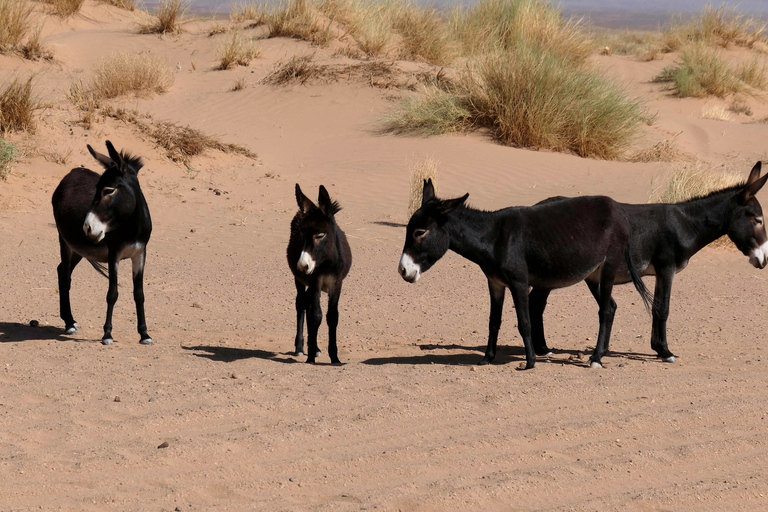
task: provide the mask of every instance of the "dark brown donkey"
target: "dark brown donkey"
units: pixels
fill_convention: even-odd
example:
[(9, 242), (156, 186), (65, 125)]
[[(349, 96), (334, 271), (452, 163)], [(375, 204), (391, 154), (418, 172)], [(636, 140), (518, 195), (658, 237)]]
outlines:
[[(106, 346), (112, 343), (112, 314), (118, 295), (118, 263), (129, 257), (132, 261), (134, 301), (136, 305), (138, 329), (141, 344), (149, 345), (153, 343), (147, 332), (144, 309), (143, 275), (146, 257), (146, 246), (150, 238), (152, 227), (148, 206), (140, 188), (137, 175), (143, 164), (142, 159), (123, 151), (117, 152), (111, 142), (106, 141), (109, 156), (98, 153), (88, 144), (89, 153), (106, 169), (102, 175), (82, 167), (73, 169), (62, 180), (54, 192), (52, 199), (53, 211), (59, 235), (61, 262), (58, 268), (60, 303), (60, 314), (65, 323), (66, 334), (74, 334), (79, 328), (72, 315), (69, 296), (72, 270), (85, 257), (97, 270), (108, 277), (107, 313), (102, 342)], [(107, 263), (108, 275), (101, 264)]]
[(290, 238), (287, 250), (287, 260), (295, 279), (296, 294), (297, 330), (295, 341), (295, 355), (299, 356), (304, 354), (304, 339), (303, 330), (305, 310), (307, 314), (308, 334), (308, 363), (314, 363), (316, 358), (320, 353), (317, 343), (317, 335), (322, 319), (320, 300), (321, 291), (328, 294), (328, 309), (326, 317), (329, 333), (329, 354), (332, 363), (340, 363), (337, 351), (338, 304), (342, 288), (342, 282), (349, 272), (352, 261), (351, 250), (344, 233), (335, 222), (335, 216), (341, 209), (337, 201), (332, 201), (324, 185), (319, 187), (318, 206), (303, 194), (297, 183), (295, 190), (299, 210), (292, 220)]

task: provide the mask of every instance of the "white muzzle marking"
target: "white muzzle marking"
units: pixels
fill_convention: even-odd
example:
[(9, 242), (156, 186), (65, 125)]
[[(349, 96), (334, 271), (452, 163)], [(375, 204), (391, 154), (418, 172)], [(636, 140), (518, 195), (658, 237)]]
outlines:
[(421, 271), (420, 266), (413, 261), (412, 257), (405, 253), (403, 253), (398, 268), (399, 272), (403, 279), (411, 283), (415, 283), (420, 277)]
[(307, 275), (311, 275), (314, 270), (315, 266), (315, 261), (309, 253), (304, 250), (301, 254), (297, 264), (297, 270)]
[(97, 243), (104, 239), (107, 229), (107, 225), (100, 220), (93, 212), (89, 212), (86, 217), (83, 228), (86, 235), (91, 239)]
[(759, 247), (753, 250), (751, 255), (749, 259), (750, 263), (755, 267), (760, 269), (764, 268), (768, 262), (768, 241)]

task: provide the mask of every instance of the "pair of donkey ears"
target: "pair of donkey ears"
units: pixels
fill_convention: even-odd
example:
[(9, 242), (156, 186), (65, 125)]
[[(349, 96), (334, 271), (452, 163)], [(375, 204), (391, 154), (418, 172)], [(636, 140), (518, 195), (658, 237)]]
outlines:
[(125, 175), (128, 171), (137, 175), (143, 164), (141, 159), (120, 153), (116, 150), (111, 141), (107, 140), (106, 145), (108, 150), (109, 156), (104, 155), (96, 151), (89, 145), (86, 146), (91, 155), (106, 169), (108, 169), (114, 166)]
[(422, 207), (429, 202), (437, 202), (436, 206), (438, 213), (445, 215), (463, 205), (469, 197), (468, 193), (461, 197), (453, 199), (441, 200), (437, 199), (434, 186), (431, 178), (424, 181), (422, 197)]
[(319, 188), (318, 205), (316, 205), (305, 195), (303, 193), (298, 183), (297, 183), (295, 188), (297, 203), (302, 213), (306, 214), (315, 209), (319, 209), (322, 213), (328, 217), (331, 217), (340, 211), (341, 208), (337, 201), (332, 201), (327, 190), (322, 184)]
[(762, 164), (759, 160), (752, 169), (746, 183), (739, 193), (738, 200), (740, 204), (745, 204), (753, 198), (756, 194), (765, 184), (768, 179), (768, 174), (760, 178)]

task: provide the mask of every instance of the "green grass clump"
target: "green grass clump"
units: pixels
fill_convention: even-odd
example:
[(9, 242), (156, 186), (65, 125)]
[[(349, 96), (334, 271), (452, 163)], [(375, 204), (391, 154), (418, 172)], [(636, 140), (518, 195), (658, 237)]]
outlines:
[(5, 180), (10, 173), (12, 166), (16, 159), (18, 152), (14, 145), (1, 139), (0, 140), (0, 179)]

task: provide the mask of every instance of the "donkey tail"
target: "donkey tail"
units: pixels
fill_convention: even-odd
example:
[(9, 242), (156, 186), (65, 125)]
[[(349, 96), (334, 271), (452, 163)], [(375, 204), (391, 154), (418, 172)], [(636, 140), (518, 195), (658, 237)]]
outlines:
[(625, 259), (631, 280), (635, 288), (640, 295), (647, 311), (650, 313), (655, 306), (654, 296), (645, 285), (632, 262), (630, 245), (628, 242), (625, 252)]
[(87, 261), (93, 266), (93, 268), (103, 276), (107, 278), (109, 277), (108, 274), (108, 270), (106, 266), (102, 263), (92, 260), (88, 259)]

